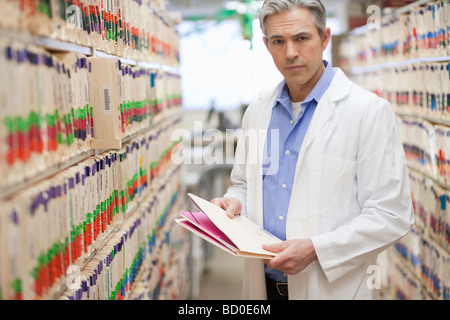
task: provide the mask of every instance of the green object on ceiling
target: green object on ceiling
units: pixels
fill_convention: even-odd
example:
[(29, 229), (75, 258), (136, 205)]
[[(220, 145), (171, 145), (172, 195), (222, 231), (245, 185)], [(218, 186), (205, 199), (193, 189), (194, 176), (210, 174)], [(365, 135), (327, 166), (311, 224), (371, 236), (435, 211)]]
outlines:
[[(250, 41), (250, 47), (252, 50), (253, 46), (252, 40), (253, 38), (253, 20), (258, 17), (259, 11), (254, 11), (254, 7), (250, 4), (256, 0), (246, 0), (241, 2), (246, 4), (247, 9), (243, 12), (239, 12), (236, 10), (227, 9), (225, 8), (217, 12), (217, 14), (213, 17), (201, 15), (197, 16), (192, 16), (184, 19), (190, 21), (199, 22), (213, 19), (218, 24), (225, 20), (229, 20), (234, 19), (238, 20), (241, 26), (243, 39)], [(201, 32), (207, 27), (202, 27), (198, 23), (194, 29), (194, 32)], [(245, 10), (238, 10), (243, 11)]]

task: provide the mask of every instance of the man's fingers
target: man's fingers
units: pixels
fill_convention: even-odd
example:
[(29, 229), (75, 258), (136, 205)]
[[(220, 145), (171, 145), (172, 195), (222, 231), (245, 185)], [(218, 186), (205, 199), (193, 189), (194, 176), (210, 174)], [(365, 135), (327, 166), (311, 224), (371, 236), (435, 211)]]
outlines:
[(241, 214), (242, 209), (242, 205), (238, 199), (230, 198), (216, 198), (209, 201), (212, 203), (218, 206), (223, 209), (226, 213), (228, 217), (232, 218), (236, 216)]
[(279, 244), (263, 246), (264, 249), (271, 252), (277, 253), (277, 256), (272, 259), (264, 262), (270, 268), (280, 270), (290, 275), (298, 274), (314, 261), (318, 259), (315, 250), (314, 245), (310, 239), (300, 239), (298, 240), (289, 240)]
[(226, 210), (226, 214), (231, 218), (240, 214), (242, 209), (240, 203), (239, 203), (236, 201), (229, 201), (228, 206)]
[(210, 202), (222, 208), (223, 209), (227, 209), (223, 207), (225, 204), (222, 199), (218, 198), (214, 198), (216, 199), (212, 199)]
[(280, 243), (268, 245), (263, 245), (263, 249), (276, 254), (278, 255), (273, 258), (268, 260), (264, 260), (265, 264), (270, 268), (285, 271), (281, 268), (285, 260), (286, 259), (278, 254), (282, 253), (289, 245), (288, 241), (287, 243), (286, 241)]

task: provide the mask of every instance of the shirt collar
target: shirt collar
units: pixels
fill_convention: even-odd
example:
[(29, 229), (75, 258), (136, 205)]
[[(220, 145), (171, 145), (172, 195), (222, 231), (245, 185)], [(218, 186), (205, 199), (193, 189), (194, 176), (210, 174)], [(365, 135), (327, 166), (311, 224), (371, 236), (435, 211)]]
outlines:
[[(329, 87), (333, 79), (336, 71), (332, 68), (331, 64), (324, 60), (323, 62), (325, 67), (325, 71), (313, 89), (304, 101), (305, 102), (309, 102), (314, 99), (318, 103), (326, 91)], [(282, 88), (275, 102), (273, 107), (275, 107), (278, 102), (288, 109), (291, 108), (291, 102), (289, 94), (289, 90), (285, 80), (284, 79)]]

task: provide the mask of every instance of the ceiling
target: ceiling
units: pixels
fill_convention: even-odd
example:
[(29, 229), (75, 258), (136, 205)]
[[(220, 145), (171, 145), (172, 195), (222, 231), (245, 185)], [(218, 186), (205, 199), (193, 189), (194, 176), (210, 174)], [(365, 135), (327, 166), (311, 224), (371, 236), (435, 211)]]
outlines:
[[(244, 12), (248, 7), (248, 2), (252, 7), (252, 12), (256, 15), (264, 0), (255, 0), (251, 1), (247, 0), (164, 0), (166, 10), (170, 12), (176, 12), (181, 20), (221, 20), (224, 16), (228, 17), (224, 11), (226, 9), (239, 11), (243, 6)], [(349, 28), (349, 16), (364, 17), (368, 15), (366, 11), (370, 5), (375, 4), (383, 8), (386, 3), (391, 4), (396, 1), (378, 0), (322, 0), (327, 10), (328, 16), (338, 18), (344, 31)], [(412, 1), (405, 0), (396, 0), (399, 6)]]
[[(235, 9), (237, 4), (241, 3), (245, 6), (245, 1), (241, 0), (237, 1), (223, 0), (166, 0), (166, 9), (169, 11), (176, 11), (181, 13), (183, 19), (190, 19), (195, 18), (202, 17), (206, 19), (214, 19), (218, 13), (222, 10), (227, 9)], [(253, 1), (256, 3), (252, 4), (259, 9), (262, 5), (262, 1)]]
[(181, 13), (184, 20), (185, 19), (200, 16), (205, 16), (209, 18), (213, 18), (216, 14), (226, 6), (227, 0), (166, 0), (166, 9), (169, 11), (176, 11)]
[[(164, 0), (167, 11), (173, 11), (180, 12), (185, 19), (191, 17), (204, 16), (212, 18), (221, 10), (225, 9), (228, 3), (236, 3), (240, 2), (243, 3), (250, 2), (246, 0), (169, 0)], [(348, 10), (347, 6), (353, 7), (352, 11), (359, 7), (363, 10), (370, 4), (375, 4), (379, 5), (383, 8), (387, 6), (390, 7), (399, 7), (415, 1), (407, 0), (321, 0), (326, 7), (328, 12), (339, 11), (343, 9)], [(252, 1), (258, 3), (259, 7), (262, 5), (263, 0), (258, 1)]]
[[(226, 8), (236, 8), (236, 4), (240, 3), (244, 4), (248, 1), (242, 0), (237, 0), (233, 1), (227, 0), (166, 0), (165, 3), (168, 11), (181, 13), (183, 19), (187, 19), (201, 17), (212, 19), (216, 17), (217, 13)], [(322, 1), (326, 7), (329, 14), (334, 15), (334, 12), (341, 10), (349, 2), (357, 2), (355, 3), (373, 1), (375, 0), (322, 0)], [(258, 10), (262, 6), (263, 0), (255, 1), (252, 5)]]

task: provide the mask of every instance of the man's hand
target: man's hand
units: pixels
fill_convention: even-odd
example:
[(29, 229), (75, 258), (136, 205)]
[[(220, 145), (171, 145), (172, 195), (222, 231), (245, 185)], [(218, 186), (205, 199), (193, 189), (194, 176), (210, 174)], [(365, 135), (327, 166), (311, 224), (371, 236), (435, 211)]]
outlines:
[(304, 240), (292, 240), (272, 245), (264, 245), (263, 248), (268, 251), (279, 254), (271, 260), (265, 260), (265, 264), (270, 268), (280, 270), (289, 275), (295, 275), (303, 270), (317, 259), (316, 253), (312, 242), (310, 239)]
[(225, 210), (228, 217), (233, 218), (236, 216), (240, 215), (242, 210), (242, 206), (241, 201), (235, 198), (216, 198), (210, 201), (212, 203), (220, 207), (224, 210)]

